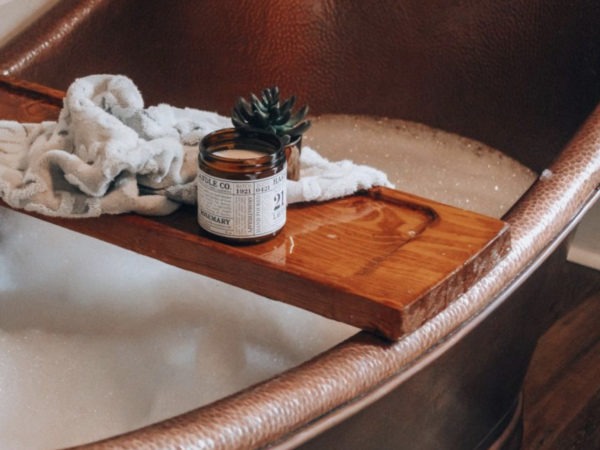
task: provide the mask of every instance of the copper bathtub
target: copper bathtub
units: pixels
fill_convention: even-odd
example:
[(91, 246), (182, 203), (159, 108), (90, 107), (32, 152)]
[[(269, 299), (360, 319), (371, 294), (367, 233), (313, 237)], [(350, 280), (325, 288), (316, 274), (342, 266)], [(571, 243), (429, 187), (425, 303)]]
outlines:
[(505, 2), (388, 0), (378, 2), (317, 0), (255, 1), (162, 1), (70, 0), (60, 3), (0, 49), (0, 65), (3, 74), (65, 90), (75, 77), (96, 73), (123, 73), (136, 80), (148, 103), (164, 102), (228, 113), (233, 98), (275, 83), (310, 104), (314, 114), (341, 113), (395, 117), (415, 121), (485, 142), (543, 175), (504, 217), (512, 229), (512, 249), (505, 259), (465, 294), (415, 332), (392, 344), (364, 331), (302, 365), (227, 398), (163, 422), (91, 445), (95, 448), (414, 448), (423, 449), (518, 448), (520, 439), (521, 387), (537, 339), (560, 314), (600, 287), (599, 274), (581, 271), (565, 259), (570, 234), (600, 194), (600, 4), (592, 1), (517, 1)]

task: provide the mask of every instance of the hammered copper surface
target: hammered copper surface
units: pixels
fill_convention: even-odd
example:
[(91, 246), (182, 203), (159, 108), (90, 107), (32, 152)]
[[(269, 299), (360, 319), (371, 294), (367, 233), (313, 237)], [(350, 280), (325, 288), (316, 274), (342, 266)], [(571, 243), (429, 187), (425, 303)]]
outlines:
[(600, 11), (597, 3), (589, 0), (492, 2), (441, 0), (384, 0), (375, 6), (363, 1), (305, 0), (250, 1), (214, 0), (165, 2), (140, 0), (71, 0), (60, 2), (48, 16), (0, 50), (0, 69), (5, 73), (65, 90), (75, 77), (96, 73), (123, 73), (135, 80), (148, 104), (163, 102), (229, 113), (235, 98), (277, 83), (284, 94), (293, 93), (310, 106), (312, 114), (341, 113), (389, 116), (416, 121), (482, 141), (501, 150), (539, 171), (547, 166), (595, 104), (600, 92), (597, 80)]
[[(335, 112), (391, 116), (418, 121), (482, 141), (506, 152), (538, 171), (550, 168), (507, 217), (513, 231), (513, 248), (504, 261), (452, 305), (409, 336), (392, 345), (363, 333), (296, 369), (229, 398), (165, 422), (92, 446), (96, 448), (249, 448), (279, 443), (283, 447), (296, 446), (360, 411), (367, 411), (372, 424), (383, 412), (367, 406), (409, 380), (418, 378), (423, 363), (435, 368), (436, 359), (461, 342), (457, 338), (481, 325), (480, 317), (505, 304), (507, 298), (524, 303), (513, 312), (525, 315), (537, 286), (528, 288), (529, 296), (510, 297), (513, 288), (535, 273), (537, 284), (556, 277), (561, 262), (554, 257), (551, 274), (533, 271), (563, 238), (600, 184), (600, 110), (590, 114), (600, 99), (600, 6), (597, 1), (579, 0), (488, 2), (440, 0), (427, 1), (410, 0), (377, 2), (377, 6), (361, 1), (338, 2), (325, 0), (256, 2), (244, 1), (180, 1), (62, 1), (50, 18), (0, 50), (2, 71), (63, 89), (77, 76), (101, 71), (126, 73), (142, 85), (142, 92), (151, 104), (159, 100), (228, 112), (231, 99), (270, 84), (276, 79), (284, 92), (296, 92), (318, 113)], [(475, 407), (462, 410), (457, 420), (480, 421), (491, 429), (496, 419), (484, 418)], [(513, 384), (492, 386), (506, 398), (518, 396), (518, 372)], [(517, 329), (522, 342), (535, 341), (537, 327)], [(511, 347), (508, 361), (526, 359), (528, 350)], [(466, 387), (459, 383), (440, 387), (444, 392), (460, 394)], [(489, 337), (508, 325), (504, 321), (485, 331)], [(513, 368), (508, 364), (488, 366), (492, 373)], [(418, 434), (424, 424), (410, 422), (411, 417), (403, 417)], [(416, 409), (431, 409), (431, 403), (410, 403)], [(448, 440), (447, 448), (462, 448), (460, 440)], [(589, 115), (587, 123), (569, 144), (571, 138)], [(552, 314), (542, 307), (537, 314)], [(469, 441), (475, 446), (482, 435)], [(402, 437), (408, 446), (411, 436)]]

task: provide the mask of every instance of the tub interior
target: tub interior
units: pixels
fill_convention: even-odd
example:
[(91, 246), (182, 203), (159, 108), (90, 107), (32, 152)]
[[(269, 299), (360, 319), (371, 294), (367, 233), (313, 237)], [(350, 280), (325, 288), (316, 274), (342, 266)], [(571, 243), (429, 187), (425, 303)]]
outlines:
[[(588, 60), (589, 48), (599, 42), (593, 7), (582, 0), (564, 11), (538, 2), (515, 3), (511, 9), (493, 2), (409, 1), (381, 1), (375, 8), (362, 2), (290, 1), (260, 2), (180, 1), (176, 2), (98, 0), (60, 3), (37, 23), (0, 48), (3, 73), (64, 90), (76, 77), (97, 73), (121, 73), (133, 78), (149, 106), (161, 102), (228, 114), (236, 98), (277, 83), (285, 96), (296, 94), (300, 103), (309, 103), (314, 122), (305, 142), (331, 159), (346, 158), (383, 169), (399, 189), (496, 217), (504, 215), (556, 156), (600, 98), (600, 84), (592, 71), (598, 62)], [(0, 379), (7, 398), (0, 407), (0, 440), (9, 448), (58, 447), (83, 443), (135, 429), (209, 403), (297, 365), (356, 333), (356, 329), (54, 226), (8, 209), (0, 209)]]

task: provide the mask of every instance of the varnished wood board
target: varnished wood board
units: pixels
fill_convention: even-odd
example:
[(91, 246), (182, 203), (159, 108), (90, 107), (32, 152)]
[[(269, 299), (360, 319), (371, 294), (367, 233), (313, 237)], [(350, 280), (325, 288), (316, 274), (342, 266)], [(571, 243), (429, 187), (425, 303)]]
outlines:
[[(370, 191), (330, 202), (290, 206), (285, 228), (275, 239), (258, 245), (237, 247), (215, 241), (207, 237), (197, 224), (195, 207), (184, 207), (172, 215), (158, 218), (134, 215), (104, 216), (94, 219), (60, 219), (37, 216), (42, 219), (195, 272), (204, 274), (277, 300), (395, 339), (413, 330), (444, 308), (498, 262), (509, 248), (509, 227), (501, 221), (386, 188), (377, 188)], [(41, 120), (51, 102), (27, 94), (31, 86), (19, 87), (23, 92), (0, 93), (1, 118), (11, 119), (10, 108), (20, 121), (36, 105), (30, 121)], [(22, 96), (22, 102), (15, 102), (15, 96)]]

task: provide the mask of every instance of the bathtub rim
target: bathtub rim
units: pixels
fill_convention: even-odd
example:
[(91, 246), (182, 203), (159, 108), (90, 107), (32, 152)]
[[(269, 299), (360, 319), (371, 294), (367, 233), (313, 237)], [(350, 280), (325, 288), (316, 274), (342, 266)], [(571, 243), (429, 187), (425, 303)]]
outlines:
[[(221, 400), (167, 420), (120, 435), (85, 445), (79, 448), (97, 448), (134, 447), (151, 442), (164, 448), (173, 448), (178, 445), (205, 445), (209, 447), (252, 448), (268, 445), (274, 448), (292, 448), (307, 441), (372, 403), (434, 361), (476, 327), (508, 298), (553, 252), (576, 226), (586, 212), (600, 197), (600, 106), (599, 104), (550, 167), (505, 217), (512, 229), (512, 247), (508, 255), (488, 274), (439, 314), (413, 333), (394, 343), (388, 343), (363, 331), (305, 363)], [(340, 373), (340, 364), (347, 365), (345, 375), (359, 368), (357, 374), (319, 398), (318, 387), (323, 380), (335, 378), (332, 374)], [(377, 368), (379, 374), (374, 376), (372, 368)], [(546, 206), (558, 206), (558, 211)], [(359, 369), (371, 368), (368, 373)]]
[[(486, 276), (445, 310), (414, 333), (401, 340), (397, 349), (365, 333), (361, 333), (304, 364), (217, 402), (149, 426), (88, 445), (82, 448), (103, 448), (140, 445), (158, 438), (165, 448), (174, 447), (182, 436), (190, 443), (205, 438), (216, 446), (220, 442), (239, 447), (264, 445), (274, 443), (275, 448), (288, 448), (302, 443), (348, 417), (367, 404), (372, 402), (434, 361), (497, 309), (515, 289), (524, 282), (566, 237), (577, 224), (585, 212), (599, 197), (600, 137), (596, 137), (595, 152), (588, 151), (587, 167), (596, 165), (589, 180), (573, 192), (567, 184), (555, 192), (555, 198), (568, 200), (569, 206), (556, 217), (539, 226), (528, 222), (527, 212), (536, 211), (546, 202), (548, 183), (561, 184), (555, 177), (574, 178), (585, 170), (563, 176), (561, 169), (580, 159), (577, 154), (582, 136), (590, 126), (600, 131), (600, 104), (588, 118), (586, 123), (559, 155), (550, 169), (554, 174), (549, 180), (538, 180), (507, 216), (513, 232), (513, 245), (522, 243), (523, 247), (510, 252), (502, 265)], [(317, 377), (346, 357), (358, 358), (352, 363), (358, 366), (381, 363), (391, 364), (395, 369), (388, 367), (386, 376), (381, 376), (377, 384), (350, 384), (346, 401), (329, 398), (329, 408), (324, 412), (305, 408), (303, 415), (294, 418), (296, 425), (274, 418), (287, 405), (293, 404), (292, 390), (303, 392), (296, 384), (302, 379)], [(6, 70), (6, 74), (13, 73), (39, 56), (41, 47), (37, 48)], [(260, 414), (253, 417), (255, 428), (244, 429), (236, 423), (236, 418), (245, 418), (244, 411), (255, 412), (260, 405)], [(266, 420), (269, 426), (268, 434), (260, 435), (260, 442), (255, 441), (256, 429)], [(493, 291), (494, 277), (505, 276), (504, 288)], [(257, 393), (271, 402), (267, 404), (254, 405), (252, 396)], [(509, 259), (520, 263), (512, 267), (507, 263)], [(103, 4), (105, 0), (94, 0), (94, 6)], [(61, 30), (63, 38), (70, 30)], [(223, 422), (214, 421), (219, 417), (223, 418)], [(307, 402), (299, 398), (301, 404)]]

